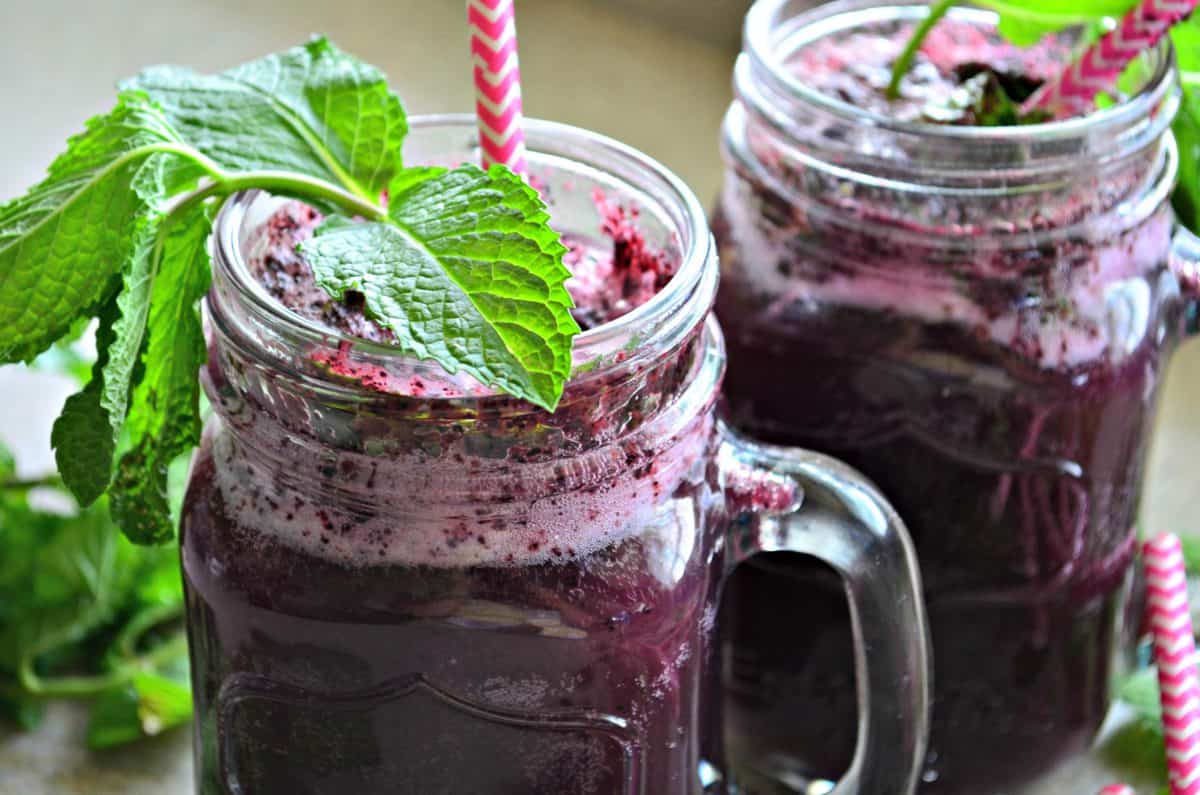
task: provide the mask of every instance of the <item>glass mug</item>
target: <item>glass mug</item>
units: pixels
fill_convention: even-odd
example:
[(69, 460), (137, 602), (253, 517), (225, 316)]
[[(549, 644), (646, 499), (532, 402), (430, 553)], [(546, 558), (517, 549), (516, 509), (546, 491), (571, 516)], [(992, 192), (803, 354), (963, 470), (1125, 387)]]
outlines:
[[(1082, 119), (1021, 127), (973, 128), (899, 122), (811, 90), (785, 65), (802, 48), (825, 37), (862, 32), (887, 36), (927, 15), (927, 4), (853, 0), (819, 6), (786, 0), (760, 0), (747, 16), (745, 48), (735, 68), (736, 97), (723, 126), (726, 178), (713, 220), (723, 276), (715, 309), (727, 336), (730, 363), (725, 388), (732, 423), (758, 438), (815, 449), (844, 459), (872, 479), (903, 516), (917, 547), (930, 621), (936, 679), (929, 761), (921, 793), (1009, 793), (1089, 746), (1107, 713), (1111, 690), (1135, 643), (1140, 605), (1131, 595), (1137, 503), (1163, 368), (1183, 333), (1194, 279), (1184, 251), (1195, 239), (1175, 231), (1169, 200), (1178, 158), (1169, 127), (1179, 101), (1175, 73), (1167, 48), (1145, 54), (1139, 92), (1122, 104)], [(836, 578), (819, 566), (760, 555), (733, 575), (722, 610), (728, 762), (739, 782), (836, 778), (853, 753), (857, 711), (848, 616)], [(804, 604), (813, 632), (784, 634), (760, 618), (767, 605)], [(781, 722), (778, 717), (815, 702), (824, 705), (808, 722)], [(985, 26), (995, 19), (988, 12), (956, 8), (951, 18)]]
[[(215, 410), (192, 468), (181, 533), (196, 717), (197, 788), (204, 795), (327, 795), (331, 793), (693, 793), (721, 788), (719, 760), (701, 760), (702, 729), (716, 719), (710, 637), (722, 580), (760, 550), (787, 550), (817, 556), (842, 574), (855, 615), (856, 667), (865, 682), (859, 748), (842, 793), (907, 792), (919, 771), (927, 728), (928, 677), (925, 622), (913, 554), (901, 521), (871, 485), (842, 464), (818, 454), (751, 443), (723, 429), (713, 412), (725, 364), (721, 334), (709, 311), (718, 280), (715, 252), (701, 206), (677, 178), (647, 157), (605, 138), (567, 126), (528, 121), (529, 164), (561, 231), (588, 235), (601, 226), (592, 191), (637, 208), (642, 232), (680, 264), (674, 279), (650, 302), (576, 340), (574, 374), (554, 415), (500, 394), (434, 397), (447, 375), (383, 347), (319, 328), (281, 308), (248, 274), (257, 228), (279, 202), (264, 194), (242, 194), (226, 204), (214, 225), (214, 281), (208, 300), (209, 362), (201, 377)], [(473, 118), (452, 116), (415, 119), (406, 150), (411, 162), (452, 163), (477, 157)], [(807, 616), (776, 612), (779, 632), (805, 632)], [(413, 386), (417, 397), (367, 389), (357, 380)]]

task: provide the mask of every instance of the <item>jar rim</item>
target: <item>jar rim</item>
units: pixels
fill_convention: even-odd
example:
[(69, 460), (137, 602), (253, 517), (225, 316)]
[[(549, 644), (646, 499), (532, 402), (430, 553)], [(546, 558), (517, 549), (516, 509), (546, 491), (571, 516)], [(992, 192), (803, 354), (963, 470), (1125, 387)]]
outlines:
[[(623, 366), (654, 349), (653, 343), (669, 348), (702, 322), (716, 293), (716, 264), (706, 215), (697, 197), (678, 176), (654, 159), (633, 148), (601, 134), (562, 123), (527, 118), (523, 121), (529, 162), (536, 163), (540, 157), (570, 161), (593, 168), (635, 188), (636, 192), (664, 205), (680, 243), (679, 267), (665, 286), (648, 301), (617, 318), (580, 333), (573, 342), (574, 365), (569, 384), (584, 379), (576, 377), (602, 371), (616, 350), (634, 351), (618, 359)], [(358, 338), (292, 312), (268, 293), (247, 268), (239, 240), (250, 206), (263, 195), (263, 191), (244, 191), (230, 197), (219, 211), (213, 226), (214, 291), (220, 293), (215, 282), (226, 281), (240, 303), (256, 321), (265, 323), (296, 348), (307, 346), (335, 347), (348, 344), (355, 357), (380, 362), (404, 360), (418, 366), (438, 367), (434, 362), (420, 362), (389, 345)], [(444, 130), (461, 136), (478, 150), (477, 121), (471, 113), (417, 115), (409, 118), (410, 134)], [(422, 401), (486, 397), (494, 391), (449, 398), (424, 394)]]
[[(930, 6), (924, 2), (898, 2), (894, 0), (838, 0), (794, 14), (789, 8), (796, 0), (757, 0), (746, 15), (743, 36), (743, 52), (757, 74), (769, 80), (775, 92), (851, 123), (864, 124), (898, 134), (921, 136), (950, 143), (990, 145), (1032, 140), (1044, 143), (1114, 133), (1150, 117), (1175, 88), (1174, 54), (1168, 39), (1160, 43), (1154, 72), (1135, 96), (1085, 116), (1026, 125), (980, 127), (938, 124), (924, 121), (906, 121), (855, 106), (813, 88), (793, 74), (778, 53), (779, 27), (786, 26), (788, 40), (801, 31), (807, 31), (802, 43), (864, 24), (905, 19), (919, 20), (930, 14)], [(986, 9), (956, 7), (949, 12), (955, 18), (995, 24), (998, 14)], [(1160, 124), (1165, 128), (1173, 114), (1161, 114)]]

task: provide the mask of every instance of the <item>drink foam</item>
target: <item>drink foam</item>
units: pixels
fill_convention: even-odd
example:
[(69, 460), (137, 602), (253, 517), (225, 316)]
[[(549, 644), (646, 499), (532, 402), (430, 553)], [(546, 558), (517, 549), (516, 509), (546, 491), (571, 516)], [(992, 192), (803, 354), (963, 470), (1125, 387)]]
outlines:
[(263, 534), (308, 554), (352, 566), (403, 564), (441, 567), (527, 565), (577, 560), (634, 535), (650, 540), (665, 534), (663, 549), (683, 548), (679, 533), (694, 535), (699, 518), (688, 515), (690, 500), (676, 498), (704, 488), (713, 421), (710, 412), (701, 412), (653, 446), (643, 446), (637, 459), (630, 459), (628, 444), (616, 444), (555, 464), (521, 465), (469, 456), (459, 448), (432, 455), (419, 451), (378, 456), (301, 444), (263, 416), (240, 420), (235, 434), (220, 421), (211, 422), (205, 442), (215, 460), (215, 485), (230, 518), (246, 531)]

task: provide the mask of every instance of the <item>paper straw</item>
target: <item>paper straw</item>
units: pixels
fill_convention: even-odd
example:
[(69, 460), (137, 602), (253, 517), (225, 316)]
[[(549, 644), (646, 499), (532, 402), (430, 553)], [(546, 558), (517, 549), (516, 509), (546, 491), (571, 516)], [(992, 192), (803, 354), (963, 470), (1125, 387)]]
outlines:
[(522, 175), (526, 173), (525, 144), (522, 122), (523, 111), (521, 94), (513, 0), (467, 0), (467, 13), (470, 30), (477, 115), (483, 168), (499, 163)]
[(1181, 545), (1178, 537), (1172, 534), (1163, 534), (1145, 544), (1143, 549), (1147, 584), (1147, 613), (1152, 631), (1162, 707), (1168, 771), (1172, 795), (1200, 795), (1200, 683), (1195, 662), (1195, 645), (1188, 601), (1187, 584)]
[(1081, 57), (1044, 85), (1023, 104), (1022, 111), (1026, 113), (1038, 109), (1050, 111), (1058, 115), (1089, 112), (1097, 94), (1114, 89), (1118, 77), (1135, 57), (1157, 44), (1171, 26), (1188, 16), (1196, 6), (1198, 0), (1144, 0), (1121, 20), (1120, 24), (1087, 49)]
[(1130, 786), (1123, 784), (1112, 784), (1103, 788), (1097, 795), (1136, 795), (1136, 792)]

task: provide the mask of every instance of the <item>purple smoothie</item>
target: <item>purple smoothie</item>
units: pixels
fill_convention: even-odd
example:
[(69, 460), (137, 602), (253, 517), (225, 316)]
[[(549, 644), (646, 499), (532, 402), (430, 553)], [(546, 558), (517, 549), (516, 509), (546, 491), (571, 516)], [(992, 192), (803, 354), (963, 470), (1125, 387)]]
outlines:
[[(202, 795), (543, 793), (683, 795), (698, 792), (700, 668), (709, 649), (715, 546), (696, 529), (712, 527), (716, 478), (709, 465), (715, 383), (705, 383), (700, 328), (693, 329), (671, 355), (573, 380), (552, 417), (425, 364), (393, 370), (364, 363), (346, 343), (299, 352), (290, 370), (265, 368), (241, 348), (218, 299), (205, 385), (220, 419), (208, 428), (192, 472), (183, 521), (182, 544), (198, 725), (197, 782)], [(604, 227), (598, 240), (570, 239), (573, 293), (583, 325), (604, 323), (635, 309), (669, 281), (675, 261), (638, 235), (635, 215), (597, 196)], [(268, 296), (304, 318), (365, 340), (387, 343), (391, 334), (364, 317), (359, 296), (336, 303), (318, 289), (296, 248), (320, 217), (296, 203), (285, 205), (260, 229), (246, 266)], [(332, 384), (355, 389), (353, 406), (321, 392)]]
[[(730, 362), (725, 389), (731, 421), (761, 439), (815, 449), (842, 458), (877, 483), (909, 526), (920, 557), (934, 648), (933, 732), (922, 794), (985, 795), (1009, 792), (1089, 746), (1107, 712), (1117, 661), (1134, 641), (1137, 606), (1128, 599), (1138, 500), (1158, 384), (1183, 322), (1178, 283), (1167, 266), (1172, 220), (1162, 192), (1147, 204), (1147, 183), (1165, 168), (1161, 146), (1064, 188), (997, 190), (984, 199), (953, 183), (953, 164), (936, 176), (948, 190), (872, 187), (803, 166), (754, 123), (734, 114), (729, 175), (713, 221), (723, 267), (717, 312), (727, 336)], [(787, 791), (768, 779), (836, 779), (849, 762), (856, 738), (855, 699), (849, 620), (839, 582), (828, 570), (805, 560), (759, 557), (732, 577), (721, 612), (727, 764), (748, 793)], [(873, 115), (917, 123), (973, 124), (970, 111), (951, 120), (938, 116), (965, 81), (986, 67), (1019, 90), (1032, 91), (1066, 50), (1053, 41), (1023, 52), (1009, 47), (986, 25), (950, 19), (935, 29), (894, 103), (882, 91), (911, 24), (883, 23), (822, 38), (794, 53), (787, 63), (804, 85)], [(878, 177), (909, 180), (923, 145), (861, 127), (849, 133), (821, 118), (800, 120), (792, 145), (821, 158), (846, 141), (835, 161)], [(814, 630), (804, 635), (779, 634), (769, 616), (783, 604), (804, 604)], [(824, 705), (808, 722), (786, 721), (800, 703)], [(997, 155), (979, 148), (978, 163)]]

